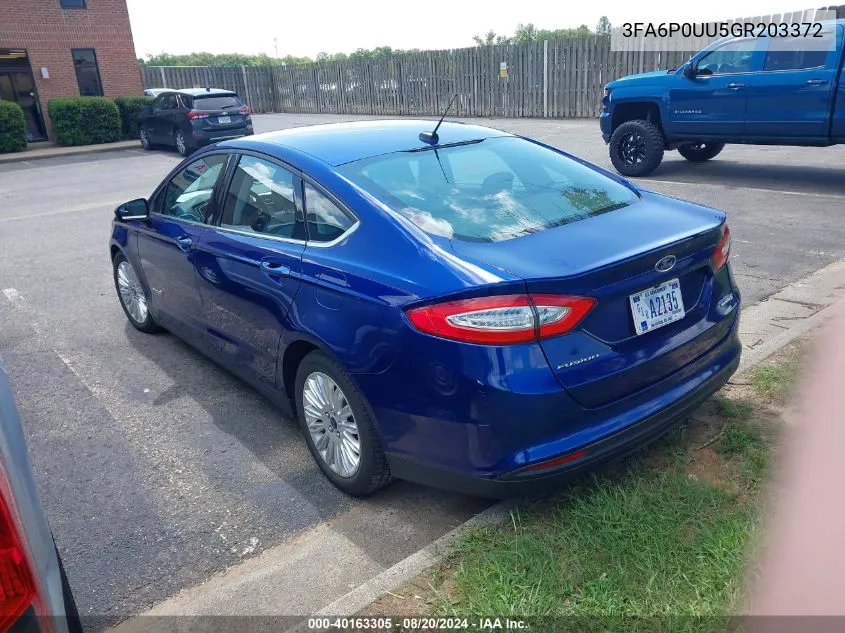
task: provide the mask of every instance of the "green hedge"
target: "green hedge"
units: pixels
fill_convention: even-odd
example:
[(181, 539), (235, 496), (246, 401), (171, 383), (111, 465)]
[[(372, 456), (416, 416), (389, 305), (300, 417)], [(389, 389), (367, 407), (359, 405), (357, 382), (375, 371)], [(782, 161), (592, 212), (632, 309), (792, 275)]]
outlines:
[(52, 99), (48, 103), (48, 109), (57, 143), (61, 145), (73, 146), (105, 143), (119, 141), (122, 137), (120, 113), (114, 102), (108, 98), (87, 96)]
[(121, 120), (123, 138), (128, 139), (139, 139), (138, 121), (141, 109), (145, 106), (149, 106), (153, 100), (153, 97), (141, 96), (123, 96), (113, 99), (119, 111)]
[(15, 152), (25, 150), (27, 143), (27, 134), (24, 113), (21, 107), (16, 103), (9, 101), (0, 100), (0, 153)]

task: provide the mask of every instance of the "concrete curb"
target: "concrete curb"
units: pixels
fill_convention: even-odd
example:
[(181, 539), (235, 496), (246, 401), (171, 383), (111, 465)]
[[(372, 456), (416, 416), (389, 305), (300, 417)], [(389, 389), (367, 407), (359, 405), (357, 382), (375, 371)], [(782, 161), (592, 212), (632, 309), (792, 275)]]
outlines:
[[(808, 316), (799, 317), (792, 326), (750, 349), (744, 345), (743, 358), (737, 373), (750, 369), (799, 337), (821, 325), (834, 314), (838, 307), (836, 302), (845, 296), (845, 286), (842, 282), (845, 275), (845, 260), (840, 260), (786, 287), (768, 299), (743, 310), (742, 320), (751, 322), (753, 327), (793, 317), (783, 315), (784, 311), (796, 306), (802, 306), (813, 312)], [(461, 536), (474, 527), (498, 525), (505, 521), (514, 502), (508, 499), (496, 504), (465, 522), (431, 544), (392, 566), (318, 611), (314, 616), (350, 616), (365, 608), (385, 593), (399, 587), (442, 560), (449, 552), (451, 547)], [(813, 303), (799, 299), (810, 291), (814, 299), (825, 303)], [(293, 629), (298, 632), (306, 630), (301, 626)]]
[(12, 154), (0, 155), (0, 165), (7, 163), (25, 162), (53, 158), (59, 158), (78, 155), (99, 153), (129, 149), (140, 148), (140, 142), (136, 140), (130, 140), (113, 143), (107, 143), (99, 145), (91, 145), (75, 147), (56, 147), (31, 150)]
[(796, 325), (750, 351), (745, 351), (736, 374), (741, 373), (753, 367), (804, 334), (820, 326), (831, 317), (838, 307), (833, 305), (822, 309), (811, 316), (801, 321)]
[[(743, 354), (738, 373), (758, 363), (796, 338), (816, 327), (833, 314), (838, 301), (845, 298), (845, 258), (832, 263), (789, 285), (767, 299), (743, 311), (740, 329), (744, 344)], [(790, 323), (790, 327), (784, 327), (782, 323)]]

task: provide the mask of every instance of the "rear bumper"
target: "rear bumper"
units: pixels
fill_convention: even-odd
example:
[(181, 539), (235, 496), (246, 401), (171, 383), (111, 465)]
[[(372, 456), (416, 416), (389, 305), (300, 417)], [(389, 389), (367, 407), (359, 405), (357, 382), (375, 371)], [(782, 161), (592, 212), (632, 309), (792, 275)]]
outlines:
[[(583, 455), (556, 468), (540, 472), (527, 470), (526, 465), (493, 475), (478, 475), (421, 461), (407, 455), (387, 453), (392, 474), (398, 478), (478, 496), (491, 497), (504, 497), (536, 493), (557, 487), (575, 475), (603, 463), (626, 456), (660, 437), (680, 423), (690, 411), (721, 388), (736, 370), (740, 360), (741, 346), (737, 336), (738, 317), (730, 334), (718, 345), (680, 372), (685, 375), (682, 380), (635, 407), (637, 417), (623, 428), (615, 424), (613, 418), (599, 422), (597, 426), (615, 426), (619, 430), (581, 444), (568, 444), (565, 451), (558, 454), (564, 456), (585, 451)], [(629, 419), (634, 410), (618, 415)]]
[(223, 130), (198, 130), (194, 129), (191, 136), (195, 146), (205, 145), (238, 138), (255, 134), (252, 126), (243, 126), (245, 127)]

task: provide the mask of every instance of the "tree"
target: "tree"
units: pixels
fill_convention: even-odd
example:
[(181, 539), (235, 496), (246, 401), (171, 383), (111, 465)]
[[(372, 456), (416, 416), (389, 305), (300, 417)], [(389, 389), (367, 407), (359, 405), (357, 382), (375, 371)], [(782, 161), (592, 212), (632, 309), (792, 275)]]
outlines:
[(226, 67), (278, 65), (307, 63), (313, 61), (309, 58), (288, 56), (281, 58), (274, 58), (263, 53), (256, 55), (249, 55), (237, 53), (215, 54), (204, 52), (175, 55), (167, 53), (163, 53), (156, 55), (148, 55), (146, 60), (142, 61), (142, 64), (152, 66), (221, 66)]
[(395, 53), (400, 53), (403, 51), (397, 50), (394, 51), (390, 46), (383, 46), (381, 47), (377, 47), (371, 50), (363, 49), (359, 48), (354, 52), (349, 55), (349, 59), (358, 59), (365, 60), (389, 58)]
[(525, 24), (519, 23), (512, 39), (512, 42), (518, 44), (533, 42), (539, 40), (538, 36), (540, 32), (532, 23)]
[[(360, 48), (350, 54), (321, 52), (314, 58), (288, 55), (281, 57), (271, 57), (264, 53), (253, 55), (234, 53), (215, 54), (207, 52), (197, 52), (185, 54), (172, 54), (163, 52), (156, 55), (147, 55), (146, 59), (138, 59), (139, 65), (154, 66), (216, 66), (221, 67), (298, 65), (316, 62), (332, 62), (348, 60), (384, 60), (407, 51), (382, 46), (371, 49)], [(532, 23), (524, 24), (520, 22), (512, 36), (503, 35), (490, 30), (483, 35), (476, 35), (471, 37), (477, 46), (488, 46), (508, 44), (519, 44), (577, 37), (585, 37), (595, 34), (585, 24), (578, 27), (552, 30), (539, 29)], [(595, 32), (603, 34), (610, 33), (611, 25), (606, 16), (602, 16)]]
[(575, 28), (571, 28), (551, 30), (539, 29), (532, 23), (525, 24), (519, 23), (512, 37), (500, 35), (491, 30), (482, 36), (476, 35), (472, 37), (477, 46), (487, 46), (497, 44), (519, 44), (549, 40), (554, 40), (577, 37), (585, 37), (595, 34), (585, 24)]
[(537, 31), (537, 40), (553, 40), (571, 38), (586, 37), (594, 34), (587, 26), (583, 24), (576, 28), (571, 28), (551, 30), (541, 30)]
[(506, 36), (496, 34), (492, 29), (483, 36), (476, 35), (472, 38), (478, 46), (488, 46), (500, 44), (507, 44), (510, 39)]
[(316, 57), (315, 62), (325, 62), (342, 61), (347, 59), (349, 57), (344, 53), (334, 53), (320, 52)]

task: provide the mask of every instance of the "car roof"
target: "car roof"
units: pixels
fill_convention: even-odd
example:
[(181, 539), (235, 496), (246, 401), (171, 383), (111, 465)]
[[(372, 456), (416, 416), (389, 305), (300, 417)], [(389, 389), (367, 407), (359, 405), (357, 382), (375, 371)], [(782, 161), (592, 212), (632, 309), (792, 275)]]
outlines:
[[(336, 166), (361, 159), (396, 152), (432, 147), (419, 139), (420, 132), (431, 132), (437, 124), (436, 120), (403, 119), (399, 120), (369, 120), (298, 127), (266, 133), (225, 142), (221, 146), (243, 149), (252, 149), (273, 154), (275, 149), (289, 148), (309, 155), (331, 165)], [(439, 145), (444, 145), (501, 136), (513, 136), (506, 132), (472, 124), (444, 121), (438, 130)]]
[(213, 88), (193, 88), (189, 89), (176, 89), (172, 91), (174, 92), (194, 97), (201, 96), (226, 96), (237, 95), (236, 92), (229, 90)]

